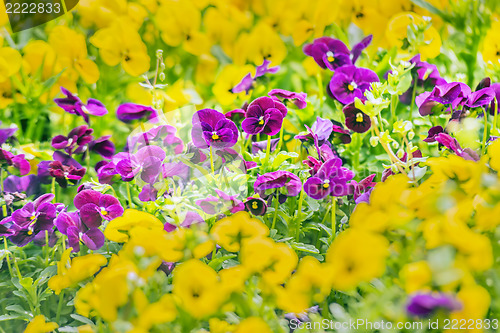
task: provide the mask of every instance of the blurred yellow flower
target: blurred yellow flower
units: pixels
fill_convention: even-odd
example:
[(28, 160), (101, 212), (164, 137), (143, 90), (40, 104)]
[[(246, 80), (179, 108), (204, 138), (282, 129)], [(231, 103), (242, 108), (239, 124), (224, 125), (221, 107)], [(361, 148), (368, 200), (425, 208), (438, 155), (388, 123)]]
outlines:
[(333, 242), (327, 252), (326, 263), (331, 266), (332, 272), (332, 282), (333, 288), (343, 291), (347, 291), (353, 289), (362, 282), (368, 282), (375, 278), (379, 277), (384, 273), (386, 265), (386, 258), (389, 254), (388, 247), (388, 241), (382, 236), (370, 233), (359, 228), (353, 228), (341, 233)]
[(234, 333), (272, 333), (272, 331), (268, 324), (261, 318), (257, 317), (249, 317), (240, 322), (237, 327)]
[(409, 263), (403, 266), (399, 274), (403, 282), (406, 293), (410, 294), (418, 291), (427, 290), (431, 281), (432, 277), (432, 273), (427, 261), (419, 261), (417, 262)]
[(70, 287), (92, 276), (103, 266), (108, 262), (102, 254), (91, 254), (80, 257), (76, 257), (71, 260), (69, 256), (72, 248), (68, 248), (63, 254), (57, 265), (58, 267), (58, 274), (54, 276), (47, 282), (50, 289), (54, 290), (55, 294), (59, 295), (62, 290)]
[(0, 82), (4, 82), (19, 71), (21, 67), (22, 61), (22, 57), (18, 51), (10, 47), (2, 47), (0, 50)]
[(122, 216), (115, 219), (109, 222), (104, 232), (105, 237), (110, 240), (116, 242), (125, 242), (130, 238), (126, 233), (133, 228), (139, 226), (143, 228), (146, 228), (160, 232), (163, 230), (164, 226), (162, 222), (154, 216), (148, 213), (132, 209), (127, 209)]
[(62, 75), (72, 81), (76, 81), (80, 76), (86, 83), (91, 84), (96, 83), (100, 76), (98, 67), (93, 61), (88, 58), (86, 42), (84, 35), (64, 26), (59, 25), (55, 27), (50, 31), (48, 39), (50, 45), (51, 45), (57, 56), (57, 62), (62, 68), (67, 70)]
[(252, 218), (248, 212), (241, 211), (220, 220), (215, 223), (211, 230), (211, 234), (214, 238), (218, 245), (222, 246), (226, 250), (230, 252), (238, 252), (242, 243), (247, 240), (250, 240), (256, 237), (264, 237), (269, 234), (269, 230), (267, 226), (259, 220), (255, 218)]
[(176, 267), (173, 273), (173, 292), (174, 296), (178, 297), (181, 307), (194, 317), (200, 319), (212, 314), (218, 311), (219, 307), (226, 298), (222, 291), (217, 273), (211, 268), (197, 259), (192, 259), (183, 263)]
[(27, 326), (24, 332), (25, 333), (46, 333), (55, 331), (59, 326), (57, 323), (51, 322), (46, 322), (46, 318), (42, 315), (37, 315), (39, 316), (34, 317), (30, 323)]
[(131, 23), (129, 19), (125, 18), (115, 19), (113, 24), (109, 27), (98, 30), (90, 39), (90, 42), (99, 49), (99, 53), (104, 62), (110, 66), (115, 66), (121, 63), (124, 71), (133, 76), (138, 76), (143, 74), (150, 69), (150, 58), (147, 52), (147, 48), (137, 31)]
[(233, 64), (229, 64), (222, 68), (222, 71), (218, 75), (216, 79), (215, 83), (212, 88), (212, 92), (219, 103), (226, 106), (232, 104), (238, 97), (242, 99), (245, 95), (245, 91), (238, 94), (233, 94), (232, 90), (244, 77), (246, 75), (254, 71), (254, 67), (248, 65), (242, 66), (238, 66)]

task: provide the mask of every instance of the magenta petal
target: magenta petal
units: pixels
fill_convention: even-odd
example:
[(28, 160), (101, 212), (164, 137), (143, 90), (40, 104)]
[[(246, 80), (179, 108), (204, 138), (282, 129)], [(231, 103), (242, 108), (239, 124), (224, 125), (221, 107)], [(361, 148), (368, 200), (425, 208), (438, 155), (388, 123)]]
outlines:
[(55, 224), (56, 226), (60, 233), (68, 235), (67, 234), (67, 229), (71, 227), (77, 227), (76, 224), (70, 216), (67, 213), (61, 212), (57, 218), (56, 217)]
[(323, 183), (323, 182), (320, 178), (316, 177), (312, 177), (307, 180), (304, 184), (304, 190), (308, 195), (310, 197), (314, 199), (319, 200), (325, 198), (330, 192), (330, 188), (324, 188)]
[(85, 232), (82, 236), (82, 240), (85, 245), (91, 250), (98, 250), (104, 245), (105, 239), (104, 235), (100, 229), (96, 228), (92, 228)]
[(81, 219), (82, 221), (88, 228), (97, 227), (101, 225), (102, 219), (100, 212), (100, 207), (93, 203), (88, 203), (81, 207), (80, 212)]
[(108, 113), (108, 111), (104, 105), (99, 101), (95, 99), (89, 99), (87, 103), (86, 108), (87, 109), (89, 113), (95, 116), (102, 116)]
[(73, 226), (72, 226), (67, 229), (66, 234), (68, 238), (68, 246), (72, 248), (72, 252), (78, 252), (80, 249), (80, 239), (79, 237), (80, 231), (77, 227)]
[(97, 206), (102, 195), (101, 193), (93, 190), (83, 190), (76, 195), (74, 199), (74, 204), (77, 209), (81, 209), (85, 204), (91, 203)]
[(107, 208), (108, 207), (114, 205), (120, 205), (120, 203), (118, 199), (111, 195), (107, 194), (104, 194), (100, 196), (99, 203), (98, 202), (99, 207)]
[(106, 209), (107, 214), (102, 217), (107, 220), (112, 220), (123, 215), (124, 210), (122, 206), (120, 204), (116, 204), (114, 205), (108, 206)]

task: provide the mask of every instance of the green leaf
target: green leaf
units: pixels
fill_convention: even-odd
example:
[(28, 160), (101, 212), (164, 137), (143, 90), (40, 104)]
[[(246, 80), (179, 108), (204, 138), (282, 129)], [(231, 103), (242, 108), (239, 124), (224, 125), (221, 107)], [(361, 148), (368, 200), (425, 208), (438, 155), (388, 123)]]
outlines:
[(219, 270), (222, 266), (224, 262), (230, 259), (236, 258), (238, 256), (234, 254), (228, 254), (230, 255), (225, 255), (221, 257), (213, 259), (209, 264), (209, 266), (215, 270)]
[(307, 244), (294, 242), (292, 243), (291, 244), (292, 248), (298, 251), (317, 254), (320, 252), (316, 247), (310, 244)]
[(81, 322), (85, 324), (88, 324), (93, 326), (94, 324), (91, 320), (83, 316), (75, 314), (70, 314), (70, 318), (71, 317), (77, 321)]
[(24, 317), (23, 316), (15, 315), (0, 315), (0, 321), (4, 321), (16, 319), (24, 319)]

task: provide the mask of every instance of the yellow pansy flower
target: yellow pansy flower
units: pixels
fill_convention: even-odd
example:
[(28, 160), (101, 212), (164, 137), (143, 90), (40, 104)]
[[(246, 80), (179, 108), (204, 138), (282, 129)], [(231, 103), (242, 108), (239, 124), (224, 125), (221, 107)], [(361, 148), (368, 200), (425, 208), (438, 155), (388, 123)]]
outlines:
[(28, 325), (25, 330), (24, 333), (46, 333), (55, 331), (59, 326), (57, 323), (51, 322), (46, 322), (46, 318), (42, 315), (37, 315)]
[[(332, 282), (333, 288), (343, 291), (351, 290), (357, 286), (362, 282), (368, 282), (375, 278), (379, 277), (384, 273), (386, 265), (386, 258), (389, 253), (387, 240), (382, 236), (365, 231), (358, 228), (352, 228), (340, 234), (333, 242), (327, 252), (326, 261), (331, 268), (332, 272)], [(358, 244), (354, 248), (353, 244)]]
[(125, 242), (129, 239), (128, 232), (133, 228), (138, 226), (160, 232), (163, 230), (164, 226), (160, 220), (151, 214), (133, 209), (126, 209), (123, 215), (109, 222), (104, 232), (105, 237), (110, 240), (116, 242)]
[(56, 295), (60, 294), (61, 290), (71, 287), (95, 274), (101, 267), (107, 263), (106, 258), (100, 254), (91, 254), (84, 256), (70, 259), (71, 248), (68, 248), (63, 254), (57, 265), (58, 269), (58, 274), (54, 276), (47, 282), (50, 289), (54, 290)]
[(113, 24), (109, 27), (99, 30), (90, 38), (90, 42), (99, 49), (99, 53), (104, 62), (110, 66), (115, 66), (121, 63), (124, 71), (132, 76), (138, 76), (143, 74), (150, 69), (150, 58), (147, 52), (147, 48), (136, 29), (133, 26), (128, 18), (121, 18), (115, 20)]
[(238, 252), (242, 243), (247, 240), (257, 237), (266, 237), (269, 233), (269, 229), (266, 225), (256, 218), (252, 218), (248, 212), (241, 211), (234, 214), (229, 217), (224, 218), (216, 222), (212, 228), (211, 233), (217, 243), (229, 252)]
[(426, 289), (427, 290), (432, 278), (432, 273), (428, 263), (425, 261), (419, 261), (404, 265), (401, 270), (399, 274), (404, 284), (405, 291), (409, 294)]
[(272, 331), (268, 324), (261, 318), (257, 317), (250, 317), (243, 320), (243, 321), (239, 323), (234, 333), (257, 333), (255, 332), (264, 333), (272, 333)]
[(4, 82), (6, 81), (20, 70), (22, 62), (22, 57), (18, 51), (10, 47), (2, 47), (0, 50), (0, 82)]
[(207, 265), (196, 259), (192, 259), (183, 263), (176, 267), (173, 273), (173, 293), (179, 300), (180, 306), (192, 316), (199, 319), (203, 318), (218, 311), (219, 307), (225, 299), (225, 295), (221, 291), (219, 278), (216, 272)]

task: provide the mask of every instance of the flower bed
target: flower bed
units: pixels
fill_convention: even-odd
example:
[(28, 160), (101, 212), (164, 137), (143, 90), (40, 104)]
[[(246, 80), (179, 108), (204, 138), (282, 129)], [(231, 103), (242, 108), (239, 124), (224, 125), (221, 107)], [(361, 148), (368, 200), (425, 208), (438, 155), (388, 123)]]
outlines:
[(0, 328), (2, 332), (324, 332), (398, 332), (499, 331), (500, 308), (498, 259), (500, 234), (500, 147), (498, 121), (500, 43), (496, 0), (291, 1), (81, 0), (73, 10), (43, 25), (15, 33), (10, 30), (7, 14), (0, 16), (0, 25), (5, 26), (0, 42), (0, 176), (1, 298)]

